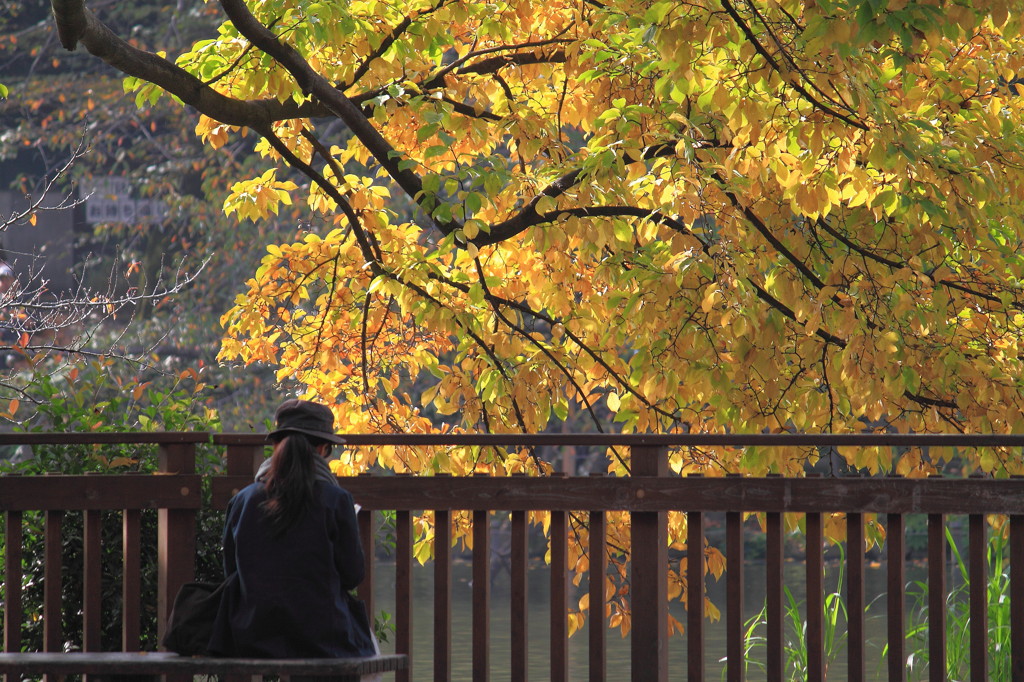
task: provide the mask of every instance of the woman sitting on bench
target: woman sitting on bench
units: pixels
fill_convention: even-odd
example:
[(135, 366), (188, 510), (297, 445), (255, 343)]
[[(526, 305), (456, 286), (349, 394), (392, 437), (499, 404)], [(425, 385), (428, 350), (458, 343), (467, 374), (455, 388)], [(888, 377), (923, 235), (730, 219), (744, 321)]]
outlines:
[(223, 542), (226, 587), (210, 644), (210, 653), (221, 656), (275, 658), (312, 658), (373, 656), (376, 652), (363, 605), (348, 594), (363, 580), (365, 567), (352, 496), (339, 486), (327, 463), (333, 444), (345, 441), (334, 433), (334, 418), (328, 407), (312, 402), (292, 399), (283, 403), (276, 412), (277, 428), (267, 436), (274, 445), (273, 455), (259, 469), (255, 482), (238, 492), (228, 505)]

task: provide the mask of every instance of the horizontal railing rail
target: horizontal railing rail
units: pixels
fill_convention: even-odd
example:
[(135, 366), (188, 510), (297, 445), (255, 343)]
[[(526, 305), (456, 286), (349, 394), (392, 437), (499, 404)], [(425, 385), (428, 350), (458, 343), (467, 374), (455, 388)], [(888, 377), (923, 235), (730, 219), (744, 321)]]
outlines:
[[(604, 543), (608, 512), (630, 512), (633, 553), (630, 561), (632, 678), (646, 681), (668, 679), (667, 513), (680, 512), (687, 516), (687, 547), (704, 547), (707, 514), (725, 514), (727, 680), (744, 680), (746, 662), (743, 599), (745, 513), (763, 514), (766, 554), (766, 670), (769, 680), (784, 680), (784, 514), (803, 514), (805, 545), (807, 679), (824, 680), (824, 520), (827, 513), (844, 513), (847, 547), (864, 547), (866, 514), (879, 514), (887, 530), (887, 667), (889, 680), (906, 679), (905, 531), (908, 515), (927, 516), (929, 670), (933, 680), (945, 675), (946, 524), (948, 515), (966, 515), (969, 529), (970, 678), (981, 681), (988, 677), (985, 549), (988, 535), (987, 514), (1009, 515), (1009, 542), (1012, 672), (1024, 680), (1024, 479), (857, 477), (768, 478), (679, 476), (667, 470), (670, 447), (846, 447), (935, 448), (1024, 447), (1024, 435), (805, 434), (724, 434), (634, 435), (584, 434), (345, 434), (348, 446), (612, 447), (628, 449), (632, 475), (471, 477), (367, 475), (341, 479), (362, 507), (360, 522), (370, 571), (359, 593), (373, 604), (376, 511), (394, 512), (396, 591), (395, 652), (412, 655), (412, 581), (415, 515), (430, 511), (434, 523), (432, 680), (452, 680), (452, 543), (454, 514), (467, 511), (471, 517), (473, 589), (472, 678), (485, 682), (490, 676), (490, 521), (496, 511), (508, 515), (511, 532), (511, 656), (507, 666), (514, 680), (527, 680), (529, 618), (527, 605), (528, 513), (550, 512), (550, 679), (569, 680), (568, 643), (570, 521), (587, 525), (591, 605), (603, 604), (608, 558)], [(211, 505), (221, 509), (235, 491), (248, 483), (267, 450), (263, 435), (206, 433), (0, 434), (0, 445), (150, 444), (159, 448), (157, 475), (0, 476), (0, 512), (5, 512), (5, 651), (18, 651), (21, 645), (22, 514), (38, 510), (45, 514), (45, 651), (60, 651), (61, 524), (66, 512), (81, 511), (84, 516), (84, 561), (83, 650), (100, 650), (100, 511), (122, 510), (124, 534), (122, 651), (137, 650), (143, 598), (139, 586), (139, 511), (157, 508), (159, 568), (158, 615), (161, 624), (177, 587), (195, 576), (195, 516), (202, 503), (202, 479), (195, 471), (196, 446), (210, 443), (224, 450), (224, 471), (211, 479)], [(686, 649), (689, 680), (705, 679), (704, 552), (687, 552), (680, 569), (687, 579)], [(846, 551), (847, 669), (850, 680), (865, 680), (864, 552)], [(597, 617), (588, 626), (589, 680), (607, 680), (605, 618)], [(397, 680), (411, 680), (412, 670), (397, 672)]]
[[(344, 438), (348, 446), (400, 445), (413, 446), (617, 446), (667, 446), (671, 447), (716, 446), (742, 448), (754, 446), (786, 447), (790, 446), (851, 447), (885, 446), (890, 447), (1024, 447), (1024, 434), (917, 434), (895, 433), (809, 434), (804, 433), (720, 434), (700, 433), (678, 434), (607, 434), (601, 433), (473, 434), (456, 433), (442, 434), (367, 434), (345, 433)], [(224, 445), (265, 445), (265, 436), (258, 434), (214, 434), (213, 442)]]

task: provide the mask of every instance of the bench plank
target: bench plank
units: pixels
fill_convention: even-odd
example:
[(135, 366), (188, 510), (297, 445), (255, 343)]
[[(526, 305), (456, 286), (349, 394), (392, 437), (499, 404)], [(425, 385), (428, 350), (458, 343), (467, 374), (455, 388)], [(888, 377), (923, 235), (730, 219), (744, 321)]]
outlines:
[(347, 658), (279, 659), (196, 657), (182, 656), (169, 652), (31, 652), (27, 653), (0, 653), (0, 674), (143, 674), (147, 675), (168, 674), (271, 674), (339, 676), (358, 680), (360, 676), (406, 669), (408, 665), (408, 656), (390, 654), (371, 657)]

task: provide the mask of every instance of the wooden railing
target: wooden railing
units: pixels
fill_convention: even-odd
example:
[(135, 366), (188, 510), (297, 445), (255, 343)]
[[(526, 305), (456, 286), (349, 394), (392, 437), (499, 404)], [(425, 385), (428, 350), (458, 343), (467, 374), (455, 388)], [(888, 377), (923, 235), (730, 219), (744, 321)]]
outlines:
[[(632, 476), (468, 477), (361, 476), (341, 480), (363, 507), (360, 519), (370, 570), (360, 593), (373, 604), (374, 511), (395, 511), (396, 544), (395, 652), (412, 654), (413, 518), (417, 512), (432, 511), (435, 519), (433, 633), (433, 661), (411, 661), (421, 680), (429, 662), (434, 680), (453, 679), (451, 522), (453, 513), (466, 509), (472, 516), (473, 605), (472, 680), (485, 682), (495, 664), (511, 671), (512, 680), (527, 680), (527, 516), (530, 511), (550, 511), (550, 680), (568, 680), (569, 514), (587, 519), (591, 538), (604, 538), (607, 512), (630, 512), (633, 553), (630, 564), (632, 680), (668, 680), (667, 511), (687, 514), (689, 547), (703, 547), (706, 514), (725, 514), (727, 680), (744, 679), (743, 572), (744, 512), (764, 513), (766, 532), (766, 668), (768, 680), (784, 680), (783, 513), (806, 515), (807, 678), (825, 679), (823, 515), (845, 512), (848, 547), (864, 547), (864, 514), (883, 514), (887, 533), (887, 678), (906, 680), (906, 650), (904, 531), (907, 515), (927, 515), (929, 671), (932, 679), (945, 679), (946, 515), (967, 515), (969, 529), (970, 679), (987, 680), (986, 564), (987, 514), (1009, 515), (1012, 679), (1024, 679), (1024, 479), (811, 477), (805, 478), (681, 477), (668, 473), (670, 447), (927, 447), (932, 448), (1023, 447), (1024, 436), (774, 435), (601, 436), (589, 434), (472, 436), (348, 434), (348, 447), (393, 445), (553, 446), (629, 447)], [(22, 629), (21, 586), (22, 512), (36, 509), (46, 512), (45, 651), (62, 647), (60, 625), (60, 528), (65, 512), (79, 509), (84, 515), (84, 561), (83, 650), (99, 650), (99, 511), (124, 509), (123, 650), (137, 650), (142, 599), (139, 587), (139, 510), (158, 509), (159, 584), (157, 621), (162, 623), (178, 586), (194, 577), (196, 513), (201, 504), (200, 477), (195, 474), (195, 446), (211, 439), (202, 433), (32, 435), (0, 435), (0, 444), (155, 443), (159, 448), (159, 475), (0, 476), (0, 508), (5, 514), (4, 650), (20, 650)], [(507, 512), (511, 520), (511, 659), (505, 663), (490, 659), (490, 513)], [(234, 491), (247, 484), (266, 449), (261, 435), (215, 435), (212, 441), (225, 450), (225, 471), (212, 479), (213, 505), (224, 506)], [(848, 679), (865, 680), (864, 552), (847, 550)], [(705, 675), (704, 579), (688, 580), (688, 609), (686, 618), (687, 680), (703, 680)], [(588, 621), (589, 680), (607, 680), (605, 626), (602, 618)], [(591, 603), (604, 602), (605, 552), (591, 552)], [(704, 552), (689, 552), (685, 560), (688, 576), (704, 576)]]

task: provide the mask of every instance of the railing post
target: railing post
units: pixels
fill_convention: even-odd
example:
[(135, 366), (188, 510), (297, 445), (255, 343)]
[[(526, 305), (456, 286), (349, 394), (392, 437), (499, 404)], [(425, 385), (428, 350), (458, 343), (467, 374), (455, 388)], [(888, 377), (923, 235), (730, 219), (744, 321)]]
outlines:
[[(525, 682), (528, 678), (528, 666), (529, 646), (528, 642), (529, 622), (528, 561), (528, 513), (524, 510), (515, 510), (510, 513), (510, 532), (511, 536), (509, 562), (510, 584), (510, 652), (509, 671), (512, 682)], [(515, 480), (522, 481), (527, 476), (524, 472), (511, 475)]]
[(5, 513), (5, 563), (4, 582), (5, 586), (4, 605), (4, 652), (19, 652), (21, 647), (22, 609), (22, 545), (23, 539), (22, 512), (10, 510)]
[(54, 652), (63, 650), (62, 621), (62, 533), (64, 511), (50, 509), (45, 512), (44, 547), (45, 558), (44, 575), (44, 606), (43, 627), (44, 631), (43, 642), (44, 651)]
[(970, 652), (970, 666), (971, 682), (986, 682), (988, 678), (987, 642), (988, 620), (987, 598), (988, 584), (986, 527), (987, 523), (984, 514), (970, 514), (969, 519), (969, 548), (968, 568), (969, 572)]
[[(687, 587), (687, 624), (689, 632), (687, 638), (688, 662), (688, 678), (694, 682), (702, 682), (704, 678), (704, 619), (705, 615), (704, 602), (705, 561), (704, 554), (704, 514), (699, 511), (688, 511), (687, 516), (687, 552), (686, 565)], [(699, 479), (702, 474), (691, 474), (689, 478)]]
[[(569, 682), (568, 643), (568, 610), (569, 606), (568, 595), (569, 582), (568, 573), (568, 513), (563, 510), (551, 510), (550, 526), (550, 682)], [(565, 473), (557, 472), (552, 476), (565, 477)]]
[[(633, 512), (631, 519), (631, 609), (633, 614), (631, 638), (632, 682), (664, 682), (668, 676), (667, 635), (668, 631), (667, 584), (667, 512)], [(632, 446), (631, 451), (631, 476), (636, 478), (668, 475), (667, 447), (662, 446)], [(644, 493), (641, 487), (636, 494), (641, 497)]]
[[(195, 579), (196, 511), (187, 509), (158, 509), (158, 638), (162, 638), (173, 601), (181, 585)], [(163, 443), (159, 445), (158, 466), (159, 473), (180, 474), (195, 474), (195, 445), (191, 443)], [(183, 488), (182, 496), (192, 492)]]
[(929, 679), (933, 682), (943, 682), (947, 681), (946, 660), (946, 580), (945, 561), (946, 557), (945, 516), (941, 514), (928, 514), (928, 621)]
[[(236, 476), (253, 477), (266, 456), (267, 445), (263, 443), (257, 445), (233, 443), (229, 442), (226, 447), (224, 458), (225, 462), (225, 473), (230, 476)], [(249, 682), (255, 678), (251, 676), (236, 674), (224, 675), (225, 682)], [(367, 608), (372, 621), (372, 605), (367, 601)], [(237, 493), (237, 489), (231, 491), (232, 496)]]
[(102, 515), (100, 510), (85, 510), (83, 514), (83, 566), (82, 647), (84, 651), (100, 651), (102, 647)]
[[(605, 587), (608, 568), (607, 543), (607, 523), (605, 511), (589, 511), (589, 601), (590, 613), (588, 630), (589, 640), (589, 682), (606, 682), (606, 629), (605, 606)], [(600, 473), (591, 473), (591, 477), (604, 476)]]
[(888, 644), (887, 663), (890, 682), (903, 682), (906, 678), (906, 656), (905, 571), (904, 553), (905, 541), (905, 525), (903, 515), (898, 513), (887, 513), (886, 541), (887, 545), (888, 603), (887, 617), (888, 621)]
[[(745, 676), (744, 629), (744, 557), (743, 534), (743, 511), (738, 510), (726, 512), (727, 596), (727, 682), (743, 682)], [(742, 480), (741, 474), (727, 474), (727, 478)]]
[[(357, 513), (357, 521), (359, 528), (359, 535), (364, 555), (365, 567), (364, 581), (357, 587), (357, 595), (365, 603), (368, 614), (375, 614), (374, 600), (375, 570), (375, 563), (376, 510), (363, 507)], [(365, 472), (360, 474), (360, 478), (372, 476)]]
[(865, 645), (864, 620), (865, 602), (865, 583), (864, 572), (865, 544), (864, 521), (862, 513), (847, 513), (846, 518), (847, 540), (847, 602), (848, 636), (847, 640), (848, 654), (848, 679), (852, 682), (864, 682), (866, 668), (864, 655)]
[[(395, 652), (409, 656), (411, 668), (413, 649), (413, 619), (412, 596), (413, 575), (412, 577), (414, 535), (412, 514), (410, 510), (401, 509), (396, 511), (395, 522), (396, 527), (395, 582)], [(396, 672), (396, 682), (407, 682), (411, 677), (411, 669)], [(398, 474), (404, 477), (412, 474)]]
[[(768, 682), (784, 682), (784, 650), (783, 585), (784, 538), (783, 527), (783, 515), (779, 512), (769, 512), (765, 514), (766, 540), (766, 675)], [(769, 474), (767, 478), (781, 478), (780, 474)]]
[(823, 547), (823, 525), (822, 514), (817, 512), (807, 512), (805, 518), (805, 570), (806, 592), (806, 618), (807, 676), (808, 682), (821, 682), (825, 681), (824, 636), (824, 616), (825, 601)]
[[(377, 512), (372, 509), (360, 508), (357, 513), (357, 521), (361, 543), (364, 555), (365, 571), (363, 580), (357, 588), (357, 595), (365, 604), (371, 628), (375, 625), (376, 612), (373, 595), (374, 591), (376, 563), (375, 558), (376, 516)], [(359, 476), (371, 476), (367, 472)], [(413, 660), (410, 655), (410, 667)]]
[(141, 631), (141, 594), (142, 590), (141, 571), (141, 512), (137, 509), (124, 509), (122, 520), (122, 636), (121, 647), (123, 651), (136, 651), (140, 649)]
[[(449, 509), (435, 510), (434, 579), (434, 682), (450, 682), (452, 669), (452, 559), (451, 555), (452, 533), (452, 514)], [(437, 476), (451, 476), (445, 473)]]
[(254, 475), (265, 458), (266, 446), (262, 445), (252, 445), (230, 444), (226, 446), (225, 458), (227, 475), (250, 476)]
[(1010, 515), (1010, 616), (1011, 680), (1024, 680), (1024, 515)]
[[(472, 676), (475, 681), (485, 682), (489, 681), (490, 655), (490, 597), (491, 593), (490, 560), (490, 514), (488, 509), (477, 509), (472, 511), (472, 539), (473, 543), (472, 556), (473, 595), (472, 600), (473, 607), (472, 620)], [(476, 477), (483, 476), (477, 473)]]

